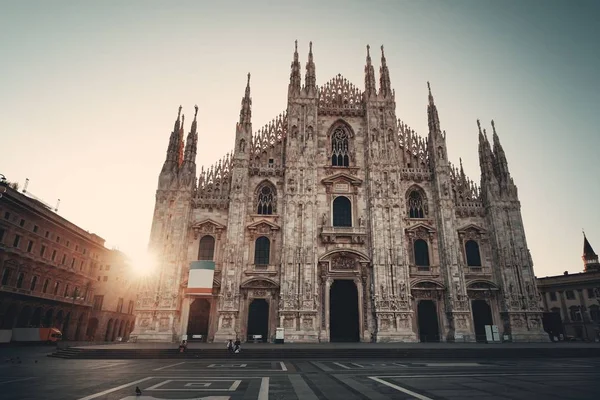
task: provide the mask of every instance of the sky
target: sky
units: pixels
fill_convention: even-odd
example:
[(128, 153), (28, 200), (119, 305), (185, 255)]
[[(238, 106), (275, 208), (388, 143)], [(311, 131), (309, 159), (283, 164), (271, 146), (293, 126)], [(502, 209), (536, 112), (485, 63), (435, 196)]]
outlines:
[(285, 109), (294, 40), (298, 40), (302, 67), (312, 40), (318, 86), (339, 73), (364, 90), (365, 45), (371, 44), (377, 72), (379, 65), (379, 46), (383, 44), (396, 97), (397, 116), (423, 136), (427, 136), (427, 81), (431, 82), (442, 126), (447, 133), (448, 155), (456, 165), (461, 156), (468, 177), (479, 182), (477, 119), (489, 130), (493, 118), (508, 159), (510, 171), (518, 187), (526, 233), (538, 277), (582, 270), (582, 228), (596, 251), (600, 251), (600, 178), (598, 114), (600, 102), (600, 1), (502, 0), (404, 1), (400, 0), (260, 1), (159, 1), (155, 0), (101, 1), (0, 1), (0, 173), (22, 185), (29, 178), (29, 191), (54, 206), (60, 197), (59, 214), (134, 257), (147, 248), (158, 178), (179, 104), (187, 116), (187, 134), (196, 103), (198, 107), (198, 167), (211, 165), (232, 148), (247, 72), (252, 74), (253, 125), (256, 131)]

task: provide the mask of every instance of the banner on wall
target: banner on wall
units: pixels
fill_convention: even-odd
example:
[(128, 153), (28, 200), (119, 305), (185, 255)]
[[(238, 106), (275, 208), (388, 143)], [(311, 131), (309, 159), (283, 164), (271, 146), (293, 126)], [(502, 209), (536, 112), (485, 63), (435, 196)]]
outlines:
[(202, 260), (200, 261), (194, 261), (190, 263), (189, 275), (187, 288), (185, 289), (186, 294), (207, 295), (212, 295), (214, 273), (215, 267), (215, 261)]

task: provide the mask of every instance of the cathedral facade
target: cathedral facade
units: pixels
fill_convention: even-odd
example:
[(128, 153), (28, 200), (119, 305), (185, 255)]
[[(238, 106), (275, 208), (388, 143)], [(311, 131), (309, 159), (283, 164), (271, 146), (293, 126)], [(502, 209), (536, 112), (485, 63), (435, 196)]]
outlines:
[[(514, 340), (548, 340), (542, 329), (540, 299), (525, 235), (517, 191), (493, 123), (492, 141), (479, 125), (480, 184), (476, 184), (449, 162), (446, 141), (430, 89), (427, 109), (429, 132), (424, 139), (396, 117), (395, 97), (382, 47), (379, 86), (367, 46), (364, 91), (338, 75), (320, 87), (316, 83), (316, 71), (311, 44), (303, 83), (297, 47), (292, 62), (286, 110), (261, 129), (253, 131), (251, 116), (250, 76), (243, 96), (233, 151), (216, 164), (196, 174), (197, 113), (184, 142), (184, 118), (180, 110), (169, 140), (166, 160), (159, 176), (150, 246), (158, 261), (158, 272), (146, 282), (137, 300), (135, 336), (141, 341), (173, 341), (187, 335), (210, 341), (274, 339), (276, 328), (284, 328), (285, 341), (304, 342), (352, 341), (485, 341), (485, 325), (497, 325), (501, 336)], [(213, 279), (207, 290), (190, 290), (191, 265), (214, 265)]]

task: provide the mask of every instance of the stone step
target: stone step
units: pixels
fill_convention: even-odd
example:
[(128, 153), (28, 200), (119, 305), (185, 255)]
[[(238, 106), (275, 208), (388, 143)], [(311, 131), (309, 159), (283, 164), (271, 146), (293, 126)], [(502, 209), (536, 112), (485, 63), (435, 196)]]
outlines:
[(384, 359), (395, 358), (425, 359), (504, 358), (529, 358), (600, 357), (600, 346), (587, 348), (508, 348), (496, 347), (467, 349), (463, 348), (425, 349), (421, 348), (407, 349), (382, 348), (378, 349), (337, 349), (333, 348), (313, 349), (284, 348), (264, 349), (245, 349), (239, 354), (229, 354), (225, 349), (188, 349), (185, 353), (181, 353), (176, 349), (91, 349), (81, 348), (60, 350), (50, 355), (52, 357), (74, 359), (217, 359), (232, 357), (243, 359), (268, 359), (272, 360), (285, 359)]

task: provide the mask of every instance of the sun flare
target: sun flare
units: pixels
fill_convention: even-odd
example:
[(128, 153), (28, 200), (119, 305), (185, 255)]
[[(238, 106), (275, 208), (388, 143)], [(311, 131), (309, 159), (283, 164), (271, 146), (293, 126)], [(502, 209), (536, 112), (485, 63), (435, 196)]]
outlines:
[(135, 275), (140, 277), (147, 276), (151, 276), (156, 271), (157, 267), (157, 259), (151, 252), (147, 251), (141, 251), (131, 257), (131, 263), (132, 271)]

